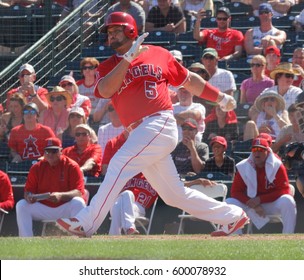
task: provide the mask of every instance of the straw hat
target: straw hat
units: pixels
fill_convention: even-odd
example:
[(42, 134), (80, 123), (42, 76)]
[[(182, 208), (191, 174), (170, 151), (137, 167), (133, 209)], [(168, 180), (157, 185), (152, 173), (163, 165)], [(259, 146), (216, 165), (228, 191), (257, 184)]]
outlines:
[(49, 104), (52, 104), (50, 100), (50, 98), (51, 96), (56, 94), (57, 95), (61, 95), (65, 97), (67, 105), (66, 103), (67, 108), (68, 106), (69, 108), (72, 103), (72, 98), (69, 92), (66, 91), (66, 90), (59, 86), (55, 86), (52, 91), (47, 94), (46, 95), (47, 100)]
[(259, 112), (263, 111), (263, 107), (262, 106), (265, 99), (266, 98), (272, 97), (276, 98), (277, 104), (278, 104), (277, 111), (281, 111), (285, 110), (285, 101), (283, 97), (276, 92), (274, 91), (266, 91), (266, 92), (258, 96), (255, 101), (255, 105)]
[(274, 70), (270, 73), (270, 78), (275, 79), (276, 74), (281, 73), (286, 73), (296, 75), (300, 75), (301, 73), (295, 67), (294, 69), (292, 63), (284, 62), (279, 64), (278, 64)]

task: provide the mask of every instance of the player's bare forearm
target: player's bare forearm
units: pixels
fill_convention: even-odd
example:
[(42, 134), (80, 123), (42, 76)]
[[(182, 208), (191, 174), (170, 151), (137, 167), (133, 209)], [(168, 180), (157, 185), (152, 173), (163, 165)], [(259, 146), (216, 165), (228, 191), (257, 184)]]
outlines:
[(100, 95), (104, 98), (111, 98), (120, 88), (124, 79), (130, 63), (124, 59), (119, 62), (119, 63), (115, 68), (102, 79), (99, 82), (97, 86), (98, 86), (98, 90)]

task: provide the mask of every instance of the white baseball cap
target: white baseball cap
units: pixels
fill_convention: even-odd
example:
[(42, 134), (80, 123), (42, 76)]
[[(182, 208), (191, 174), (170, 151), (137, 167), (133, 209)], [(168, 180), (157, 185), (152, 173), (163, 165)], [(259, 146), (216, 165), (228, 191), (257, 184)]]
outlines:
[(35, 73), (34, 67), (32, 65), (28, 64), (23, 64), (19, 69), (19, 75), (22, 71), (26, 70), (30, 72), (31, 74)]
[(182, 53), (178, 50), (172, 50), (169, 52), (173, 55), (172, 56), (178, 60), (183, 61), (183, 58)]

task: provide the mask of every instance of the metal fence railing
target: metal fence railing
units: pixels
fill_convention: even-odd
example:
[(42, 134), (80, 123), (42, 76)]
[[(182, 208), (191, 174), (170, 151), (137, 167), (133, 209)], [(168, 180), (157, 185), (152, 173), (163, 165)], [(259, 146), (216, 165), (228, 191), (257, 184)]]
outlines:
[[(28, 34), (28, 49), (26, 50), (4, 69), (0, 69), (0, 100), (3, 104), (6, 100), (6, 93), (11, 89), (19, 86), (18, 74), (18, 70), (21, 65), (25, 63), (31, 64), (35, 69), (37, 77), (36, 83), (41, 86), (46, 87), (51, 77), (63, 74), (66, 67), (67, 62), (75, 60), (81, 57), (82, 49), (90, 45), (98, 44), (98, 33), (100, 25), (103, 21), (103, 16), (109, 5), (109, 1), (105, 0), (86, 0), (63, 20), (55, 25), (46, 18), (52, 19), (52, 16), (48, 16), (46, 11), (35, 14), (31, 13), (31, 21), (35, 18), (41, 20), (41, 24), (33, 23), (32, 28), (37, 31), (33, 32), (30, 37)], [(52, 1), (48, 0), (49, 6), (48, 13), (52, 10)], [(89, 15), (99, 13), (100, 17), (87, 16), (89, 12)], [(15, 46), (11, 43), (12, 51)], [(49, 30), (52, 26), (55, 26)], [(43, 35), (41, 34), (47, 32)]]

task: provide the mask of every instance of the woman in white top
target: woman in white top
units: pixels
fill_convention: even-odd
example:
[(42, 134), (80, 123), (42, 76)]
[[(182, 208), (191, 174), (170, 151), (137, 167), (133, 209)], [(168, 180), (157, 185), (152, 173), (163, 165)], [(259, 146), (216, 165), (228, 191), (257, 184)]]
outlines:
[(293, 64), (287, 62), (283, 62), (283, 63), (278, 64), (274, 70), (270, 73), (270, 78), (274, 80), (275, 82), (275, 86), (269, 88), (264, 90), (264, 92), (270, 90), (277, 92), (280, 95), (284, 98), (286, 104), (285, 107), (286, 111), (290, 105), (295, 103), (297, 97), (302, 91), (300, 88), (292, 85), (294, 80), (295, 75), (300, 75), (300, 74), (299, 70), (292, 65)]
[(266, 133), (270, 135), (275, 140), (279, 134), (281, 129), (286, 125), (290, 123), (287, 110), (285, 108), (285, 102), (283, 98), (274, 91), (268, 90), (261, 94), (255, 101), (254, 105), (259, 113), (254, 116), (251, 120), (247, 122), (245, 126), (243, 140), (245, 141), (256, 138), (260, 133)]

